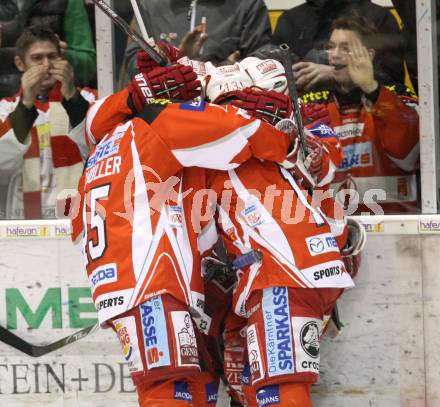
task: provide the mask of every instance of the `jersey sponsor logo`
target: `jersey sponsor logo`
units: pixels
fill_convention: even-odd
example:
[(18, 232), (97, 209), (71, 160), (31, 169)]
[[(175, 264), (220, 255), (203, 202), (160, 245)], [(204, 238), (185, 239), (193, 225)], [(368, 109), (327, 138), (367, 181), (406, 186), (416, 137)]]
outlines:
[(94, 152), (88, 159), (86, 165), (86, 169), (90, 168), (98, 162), (108, 157), (118, 153), (121, 140), (123, 136), (123, 133), (116, 133), (106, 140), (99, 144), (96, 148)]
[(308, 129), (313, 135), (322, 138), (336, 137), (336, 134), (334, 130), (330, 127), (323, 123), (318, 123)]
[(177, 205), (173, 206), (171, 205), (169, 206), (168, 207), (168, 218), (170, 226), (176, 228), (182, 228), (182, 223), (183, 219), (182, 210), (181, 206), (177, 206)]
[(258, 226), (262, 224), (262, 216), (261, 212), (259, 212), (257, 207), (255, 204), (245, 208), (242, 212), (244, 218), (246, 222), (249, 226), (254, 227)]
[(323, 233), (325, 234), (316, 235), (305, 239), (309, 252), (311, 256), (315, 256), (326, 253), (331, 252), (339, 252), (339, 248), (336, 241), (335, 237), (330, 233)]
[(193, 318), (200, 331), (207, 334), (210, 328), (212, 320), (211, 316), (207, 314), (206, 309), (205, 300), (203, 295), (193, 290), (191, 293), (195, 303), (195, 308), (193, 315), (199, 315), (197, 316), (193, 316)]
[(242, 372), (241, 379), (241, 383), (244, 385), (250, 385), (251, 372), (250, 371), (250, 366), (251, 365), (247, 364), (246, 365)]
[(237, 240), (237, 236), (235, 227), (230, 227), (232, 228), (228, 228), (225, 232), (228, 236), (230, 240), (234, 242), (235, 241)]
[(204, 111), (205, 109), (205, 102), (202, 100), (194, 100), (196, 101), (192, 101), (183, 103), (182, 102), (179, 106), (180, 109), (192, 111)]
[(175, 311), (170, 313), (174, 329), (175, 340), (177, 347), (178, 365), (194, 365), (199, 366), (199, 363), (196, 339), (192, 321), (189, 313), (185, 311)]
[(125, 300), (124, 296), (116, 296), (108, 298), (99, 301), (96, 305), (97, 312), (103, 309), (104, 309), (123, 305)]
[[(234, 352), (238, 355), (235, 357), (239, 358), (242, 356), (241, 351), (236, 351), (229, 349), (225, 351), (224, 370), (226, 378), (228, 382), (231, 386), (239, 386), (241, 383), (243, 368), (243, 364), (240, 362), (234, 363)], [(250, 374), (249, 365), (247, 365), (248, 369), (248, 378), (250, 381)]]
[(145, 351), (147, 365), (149, 369), (162, 366), (170, 366), (170, 356), (168, 342), (167, 328), (163, 304), (161, 297), (155, 297), (140, 305), (141, 321)]
[(118, 335), (120, 343), (122, 347), (122, 352), (126, 361), (127, 361), (130, 372), (143, 371), (142, 365), (137, 339), (137, 332), (135, 318), (133, 317), (126, 317), (122, 318), (113, 320), (115, 329)]
[(133, 349), (127, 329), (121, 322), (116, 322), (114, 325), (115, 329), (117, 333), (122, 347), (122, 351), (125, 358), (127, 362), (131, 357)]
[(304, 351), (311, 357), (316, 358), (319, 356), (319, 329), (317, 323), (314, 321), (310, 321), (303, 326), (301, 330), (300, 336), (301, 340), (301, 345)]
[(269, 376), (275, 376), (294, 372), (294, 368), (291, 325), (289, 305), (288, 291), (287, 287), (275, 287), (263, 289), (263, 312), (266, 346), (267, 368)]
[(340, 255), (336, 253), (331, 256), (335, 259), (329, 261), (321, 262), (313, 266), (301, 269), (302, 273), (306, 276), (307, 280), (313, 284), (313, 287), (341, 287), (339, 288), (355, 286), (350, 276), (346, 271), (343, 263), (340, 259)]
[(334, 265), (336, 266), (331, 266), (320, 270), (313, 273), (315, 281), (320, 279), (332, 277), (341, 275), (342, 274), (342, 270), (340, 266), (338, 265)]
[(296, 345), (295, 348), (295, 356), (296, 354), (295, 363), (296, 371), (301, 372), (310, 372), (318, 374), (319, 370), (320, 346), (319, 342), (322, 323), (322, 320), (313, 318), (301, 317), (293, 317), (292, 320), (294, 341)]
[(352, 138), (356, 138), (362, 136), (365, 127), (365, 123), (355, 122), (351, 123), (349, 123), (334, 127), (334, 131), (336, 135), (340, 140), (344, 140)]
[(97, 268), (90, 274), (89, 278), (91, 282), (92, 286), (92, 292), (94, 292), (96, 288), (102, 285), (111, 283), (116, 282), (118, 278), (117, 267), (116, 263), (110, 263), (101, 266)]
[(372, 146), (371, 142), (367, 142), (363, 143), (358, 143), (349, 145), (343, 147), (343, 160), (341, 164), (336, 171), (339, 172), (348, 170), (352, 168), (361, 167), (368, 167), (373, 165), (372, 156)]
[(174, 381), (174, 399), (187, 401), (191, 403), (192, 401), (192, 395), (189, 391), (187, 382), (183, 381)]
[(250, 369), (252, 380), (254, 382), (258, 380), (263, 378), (262, 370), (263, 368), (261, 354), (257, 336), (255, 324), (253, 324), (247, 328), (247, 339), (248, 355), (249, 359)]
[(279, 385), (269, 385), (271, 386), (266, 386), (258, 390), (256, 394), (257, 402), (259, 407), (263, 407), (270, 406), (276, 404), (280, 404), (281, 402), (281, 398), (279, 392)]
[(212, 382), (210, 383), (205, 384), (206, 398), (206, 403), (209, 404), (216, 404), (217, 402), (218, 385), (214, 382)]
[(127, 317), (113, 320), (115, 330), (118, 335), (119, 341), (122, 347), (122, 353), (124, 357), (128, 364), (128, 369), (131, 373), (134, 372), (139, 372), (143, 370), (141, 358), (138, 345), (137, 338), (136, 322), (134, 317)]

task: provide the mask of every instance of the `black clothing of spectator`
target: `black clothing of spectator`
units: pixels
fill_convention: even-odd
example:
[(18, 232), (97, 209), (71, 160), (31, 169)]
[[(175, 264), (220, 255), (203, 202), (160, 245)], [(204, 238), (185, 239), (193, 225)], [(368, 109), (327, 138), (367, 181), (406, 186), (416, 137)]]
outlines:
[(404, 82), (403, 56), (403, 46), (397, 21), (387, 8), (375, 4), (368, 0), (307, 0), (306, 3), (288, 10), (280, 16), (274, 34), (275, 42), (280, 43), (287, 43), (291, 49), (301, 60), (321, 64), (327, 64), (328, 60), (324, 48), (329, 37), (331, 24), (335, 19), (348, 14), (356, 13), (370, 20), (376, 27), (381, 34), (375, 47), (376, 53), (374, 60), (376, 79), (383, 83)]

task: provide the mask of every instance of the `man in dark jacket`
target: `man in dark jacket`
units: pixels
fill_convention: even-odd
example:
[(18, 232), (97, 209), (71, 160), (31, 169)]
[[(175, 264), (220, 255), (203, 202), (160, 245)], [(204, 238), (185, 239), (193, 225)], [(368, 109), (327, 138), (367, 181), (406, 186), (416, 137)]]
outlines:
[(308, 90), (325, 87), (333, 80), (332, 71), (328, 64), (327, 55), (325, 51), (325, 45), (329, 37), (329, 32), (331, 24), (336, 18), (355, 13), (364, 17), (374, 24), (380, 33), (375, 46), (376, 53), (374, 64), (376, 78), (382, 83), (404, 83), (403, 54), (400, 32), (396, 20), (387, 8), (375, 4), (368, 0), (307, 0), (306, 3), (288, 10), (280, 17), (274, 33), (275, 40), (280, 43), (287, 43), (301, 62), (294, 65), (298, 87)]
[[(227, 60), (232, 54), (236, 59), (251, 56), (253, 52), (266, 45), (270, 45), (272, 37), (267, 8), (263, 0), (198, 0), (193, 1), (187, 0), (140, 0), (141, 13), (147, 26), (148, 34), (157, 40), (161, 39), (169, 42), (178, 47), (187, 33), (192, 32), (204, 21), (207, 38), (199, 55), (187, 55), (195, 59), (217, 63)], [(136, 72), (135, 57), (139, 48), (136, 44), (132, 44), (127, 47), (126, 55), (127, 61), (127, 76), (130, 77)]]
[(14, 64), (14, 57), (16, 53), (15, 42), (25, 28), (34, 25), (43, 25), (50, 28), (57, 34), (61, 41), (62, 52), (74, 69), (76, 83), (81, 86), (89, 85), (95, 76), (96, 70), (96, 54), (91, 31), (85, 8), (82, 0), (0, 0), (0, 60), (2, 61), (0, 69), (0, 98), (12, 95), (19, 89), (20, 75)]

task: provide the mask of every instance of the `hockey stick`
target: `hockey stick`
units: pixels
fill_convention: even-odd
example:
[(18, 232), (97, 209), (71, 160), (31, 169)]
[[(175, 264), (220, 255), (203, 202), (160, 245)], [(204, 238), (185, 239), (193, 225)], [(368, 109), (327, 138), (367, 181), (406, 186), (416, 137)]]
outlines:
[[(308, 150), (305, 138), (304, 129), (300, 110), (298, 101), (298, 97), (292, 65), (292, 60), (289, 46), (286, 44), (280, 44), (280, 56), (281, 62), (284, 67), (286, 75), (288, 89), (294, 107), (295, 119), (297, 120), (298, 130), (298, 134), (301, 150), (306, 158), (308, 154)], [(341, 332), (343, 325), (340, 319), (338, 307), (336, 302), (332, 311), (331, 318), (338, 331)], [(310, 195), (314, 194), (312, 188), (308, 188)]]
[(93, 0), (96, 6), (100, 8), (106, 15), (110, 17), (115, 24), (122, 30), (134, 41), (157, 63), (161, 66), (165, 66), (169, 62), (135, 31), (131, 29), (131, 27), (110, 7), (102, 0)]
[(45, 345), (34, 345), (24, 340), (3, 326), (0, 326), (0, 341), (32, 357), (39, 357), (54, 351), (83, 338), (98, 329), (99, 323), (96, 323), (52, 343)]
[(140, 10), (136, 0), (130, 0), (134, 13), (134, 15), (142, 35), (145, 40), (152, 46), (154, 46), (155, 42), (154, 36), (150, 37), (149, 32), (152, 34), (152, 30), (150, 26), (148, 30), (147, 30), (145, 22), (140, 12)]
[(299, 105), (298, 100), (298, 95), (295, 82), (294, 74), (292, 68), (292, 60), (289, 46), (286, 44), (280, 44), (280, 56), (281, 62), (285, 70), (288, 88), (290, 97), (292, 101), (294, 108), (294, 113), (298, 128), (298, 135), (300, 143), (300, 146), (305, 158), (306, 158), (308, 154), (308, 150), (306, 142), (303, 124)]

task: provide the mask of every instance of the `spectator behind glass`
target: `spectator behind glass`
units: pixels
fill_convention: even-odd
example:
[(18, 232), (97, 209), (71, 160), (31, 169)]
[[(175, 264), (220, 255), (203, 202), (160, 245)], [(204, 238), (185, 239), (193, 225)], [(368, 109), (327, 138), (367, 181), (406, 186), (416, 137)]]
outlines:
[[(379, 201), (384, 213), (403, 212), (415, 212), (418, 205), (416, 172), (419, 156), (419, 119), (415, 108), (417, 100), (402, 90), (403, 86), (394, 85), (387, 88), (377, 81), (373, 67), (374, 49), (376, 30), (366, 19), (357, 15), (353, 15), (340, 18), (333, 22), (327, 48), (329, 63), (337, 85), (332, 93), (328, 92), (328, 100), (322, 103), (328, 108), (328, 124), (333, 127), (343, 147), (343, 162), (337, 170), (331, 187), (338, 193), (337, 197), (349, 214), (366, 212), (378, 214), (380, 208), (374, 202)], [(304, 95), (305, 102), (310, 102), (309, 95)], [(343, 190), (352, 190), (345, 194)], [(357, 206), (359, 198), (361, 205)]]
[(387, 8), (374, 4), (369, 0), (306, 0), (306, 3), (295, 7), (283, 13), (279, 19), (274, 34), (277, 43), (287, 43), (291, 49), (301, 62), (294, 64), (294, 69), (299, 90), (313, 90), (327, 88), (333, 80), (333, 71), (328, 65), (327, 55), (324, 51), (324, 46), (329, 37), (332, 21), (338, 18), (355, 12), (374, 24), (378, 29), (380, 35), (375, 46), (376, 53), (374, 66), (376, 79), (383, 84), (393, 82), (404, 83), (403, 55), (402, 42), (397, 22)]
[(96, 100), (94, 92), (84, 89), (80, 91), (75, 87), (73, 69), (69, 62), (62, 58), (59, 40), (52, 30), (43, 26), (34, 26), (26, 29), (17, 41), (15, 62), (18, 70), (23, 73), (19, 93), (0, 100), (0, 175), (1, 183), (9, 182), (6, 206), (6, 217), (14, 219), (23, 219), (54, 218), (57, 194), (64, 189), (75, 188), (82, 171), (82, 161), (78, 147), (67, 135), (71, 127), (77, 126), (84, 118), (90, 102)]
[(17, 91), (20, 81), (20, 72), (15, 68), (14, 57), (17, 53), (13, 47), (17, 39), (26, 27), (40, 24), (51, 28), (60, 38), (61, 49), (69, 62), (74, 67), (76, 84), (82, 86), (88, 86), (96, 76), (96, 54), (89, 22), (87, 18), (87, 14), (82, 0), (1, 0), (0, 5), (0, 60), (2, 61), (0, 71), (0, 97), (11, 95)]
[[(211, 0), (198, 1), (180, 0), (140, 0), (140, 10), (149, 31), (149, 35), (157, 39), (168, 41), (176, 47), (180, 47), (184, 54), (190, 58), (213, 62), (215, 64), (224, 62), (233, 63), (237, 60), (251, 55), (263, 46), (270, 46), (272, 37), (267, 8), (263, 0), (225, 0), (221, 1)], [(136, 44), (130, 44), (126, 51), (126, 61), (127, 79), (136, 73), (136, 54), (139, 48)], [(203, 28), (201, 24), (203, 16), (206, 20), (205, 29), (208, 37), (203, 36)]]

